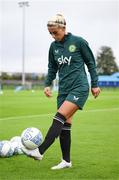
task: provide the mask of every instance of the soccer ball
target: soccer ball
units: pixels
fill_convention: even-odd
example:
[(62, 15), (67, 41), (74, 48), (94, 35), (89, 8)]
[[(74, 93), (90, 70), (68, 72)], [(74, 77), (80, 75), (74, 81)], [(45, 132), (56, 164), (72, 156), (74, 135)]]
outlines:
[(23, 131), (21, 135), (21, 141), (24, 146), (29, 149), (35, 149), (39, 146), (41, 145), (43, 138), (42, 134), (40, 130), (34, 127), (30, 127), (32, 128), (28, 128)]
[(22, 147), (23, 146), (21, 141), (21, 137), (20, 136), (16, 136), (12, 138), (11, 138), (10, 142), (11, 142), (12, 147), (14, 150), (14, 154), (17, 155), (23, 154)]
[(0, 157), (9, 157), (13, 156), (14, 150), (11, 145), (12, 144), (8, 141), (0, 141)]

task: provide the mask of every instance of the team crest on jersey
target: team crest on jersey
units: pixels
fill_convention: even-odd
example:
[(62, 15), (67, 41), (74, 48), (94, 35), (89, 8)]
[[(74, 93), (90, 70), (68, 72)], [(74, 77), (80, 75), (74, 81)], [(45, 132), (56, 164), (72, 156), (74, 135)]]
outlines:
[(71, 52), (75, 52), (76, 48), (76, 46), (74, 45), (70, 45), (69, 48), (70, 53)]

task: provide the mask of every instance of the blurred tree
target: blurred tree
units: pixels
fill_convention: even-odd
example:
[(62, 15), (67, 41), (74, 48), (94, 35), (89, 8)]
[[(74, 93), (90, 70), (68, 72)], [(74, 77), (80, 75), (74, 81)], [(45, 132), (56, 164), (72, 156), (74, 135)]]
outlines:
[(1, 79), (3, 80), (7, 80), (11, 79), (11, 77), (8, 73), (4, 72), (2, 72), (1, 75)]
[(111, 48), (107, 46), (102, 46), (97, 54), (96, 60), (97, 62), (97, 71), (99, 75), (110, 75), (114, 73), (115, 72), (119, 71), (119, 69), (115, 61), (115, 56), (114, 58), (113, 52)]

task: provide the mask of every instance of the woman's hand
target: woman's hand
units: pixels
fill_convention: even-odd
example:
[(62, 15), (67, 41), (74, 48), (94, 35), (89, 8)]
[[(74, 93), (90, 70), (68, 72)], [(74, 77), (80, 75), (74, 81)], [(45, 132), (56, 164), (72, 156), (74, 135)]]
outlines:
[(47, 97), (51, 97), (52, 95), (51, 88), (49, 87), (45, 87), (44, 89), (44, 93)]
[(101, 91), (99, 87), (95, 87), (97, 88), (91, 88), (91, 91), (94, 97), (97, 98)]

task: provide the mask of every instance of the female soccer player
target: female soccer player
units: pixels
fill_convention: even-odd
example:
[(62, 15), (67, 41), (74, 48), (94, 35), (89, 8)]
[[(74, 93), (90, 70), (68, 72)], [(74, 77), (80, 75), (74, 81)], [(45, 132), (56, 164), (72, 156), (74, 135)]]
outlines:
[(39, 147), (39, 148), (34, 150), (30, 150), (23, 148), (24, 153), (38, 160), (41, 160), (45, 151), (52, 145), (55, 140), (55, 138), (59, 137), (62, 154), (62, 161), (57, 165), (50, 169), (57, 169), (68, 168), (72, 166), (70, 158), (71, 134), (71, 130), (72, 118), (74, 114), (78, 109), (82, 109), (88, 97), (89, 93), (89, 86), (85, 69), (85, 65), (86, 63), (91, 79), (91, 91), (95, 99), (99, 95), (100, 89), (98, 86), (98, 76), (97, 76), (95, 60), (91, 50), (89, 47), (87, 42), (82, 38), (66, 32), (66, 22), (63, 16), (59, 14), (56, 15), (49, 20), (47, 24), (48, 30), (51, 35), (54, 39), (54, 40), (51, 44), (49, 51), (49, 55), (48, 74), (46, 79), (44, 92), (47, 97), (52, 97), (51, 89), (52, 81), (56, 78), (56, 74), (58, 71), (59, 81), (59, 87), (57, 101), (57, 112), (53, 119), (52, 124), (48, 131), (43, 143)]

